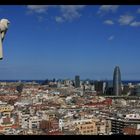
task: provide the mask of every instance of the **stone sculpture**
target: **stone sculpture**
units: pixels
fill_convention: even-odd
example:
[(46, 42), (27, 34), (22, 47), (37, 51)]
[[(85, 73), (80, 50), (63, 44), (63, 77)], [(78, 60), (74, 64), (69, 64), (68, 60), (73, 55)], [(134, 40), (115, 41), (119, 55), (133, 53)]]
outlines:
[(3, 49), (2, 44), (5, 37), (6, 31), (7, 33), (9, 23), (10, 23), (8, 19), (1, 19), (0, 22), (0, 60), (3, 59)]

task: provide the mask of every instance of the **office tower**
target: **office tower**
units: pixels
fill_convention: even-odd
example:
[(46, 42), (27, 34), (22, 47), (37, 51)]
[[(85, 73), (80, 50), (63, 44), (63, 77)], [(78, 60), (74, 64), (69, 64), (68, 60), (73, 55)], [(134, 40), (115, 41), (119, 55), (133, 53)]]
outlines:
[(111, 81), (107, 81), (106, 83), (105, 94), (108, 95), (113, 95), (113, 82)]
[(119, 96), (121, 93), (121, 75), (119, 66), (116, 66), (114, 70), (113, 81), (113, 95)]
[(106, 82), (103, 82), (103, 93), (104, 95), (107, 84)]
[(136, 96), (140, 96), (140, 86), (138, 85), (136, 86), (132, 89), (131, 90), (131, 95)]
[(103, 83), (105, 82), (101, 81), (96, 81), (94, 82), (95, 90), (96, 92), (102, 94), (103, 92)]
[(75, 86), (76, 88), (80, 87), (80, 76), (76, 75), (75, 78)]

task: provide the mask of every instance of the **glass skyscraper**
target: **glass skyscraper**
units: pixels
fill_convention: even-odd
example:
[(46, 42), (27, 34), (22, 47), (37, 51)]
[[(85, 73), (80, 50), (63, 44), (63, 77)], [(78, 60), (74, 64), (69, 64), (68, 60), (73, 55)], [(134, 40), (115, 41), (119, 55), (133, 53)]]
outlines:
[(76, 75), (75, 78), (75, 86), (76, 88), (80, 87), (80, 76)]
[(114, 70), (113, 79), (113, 95), (119, 96), (120, 94), (121, 96), (121, 75), (119, 66), (116, 66)]

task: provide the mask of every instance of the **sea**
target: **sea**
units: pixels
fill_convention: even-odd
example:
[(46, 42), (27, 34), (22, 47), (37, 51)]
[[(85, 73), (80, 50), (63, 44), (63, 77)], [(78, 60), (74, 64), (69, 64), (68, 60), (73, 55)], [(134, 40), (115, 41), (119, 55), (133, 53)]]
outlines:
[[(39, 84), (43, 83), (45, 80), (0, 80), (0, 82), (19, 82), (19, 81), (24, 83), (29, 82), (35, 82)], [(140, 82), (140, 80), (122, 80), (122, 84), (127, 85), (129, 83), (131, 83), (135, 85), (135, 84), (139, 84)], [(106, 80), (106, 82), (112, 82), (112, 80)]]

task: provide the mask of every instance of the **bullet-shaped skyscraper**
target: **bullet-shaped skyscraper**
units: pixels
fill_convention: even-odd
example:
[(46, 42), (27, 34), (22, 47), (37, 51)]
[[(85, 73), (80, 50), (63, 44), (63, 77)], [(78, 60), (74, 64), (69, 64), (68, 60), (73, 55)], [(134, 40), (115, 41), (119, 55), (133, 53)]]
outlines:
[(121, 75), (119, 66), (116, 66), (114, 70), (113, 79), (113, 95), (119, 96), (120, 94), (121, 96)]

